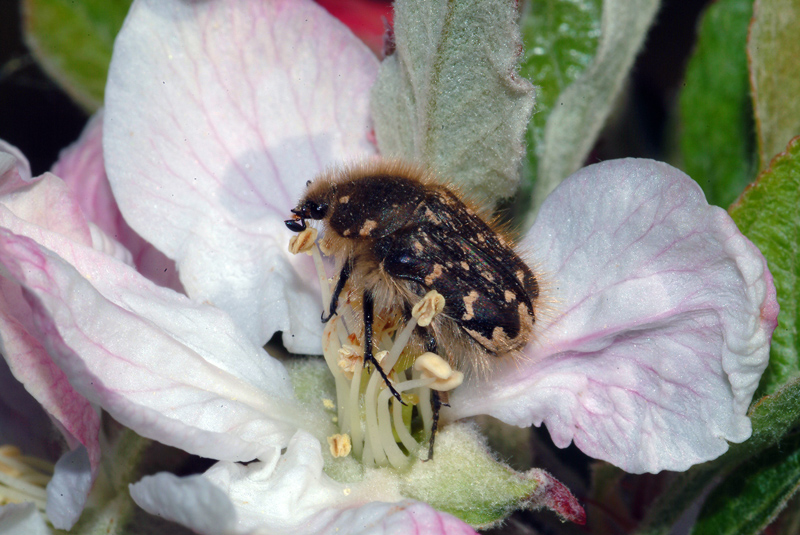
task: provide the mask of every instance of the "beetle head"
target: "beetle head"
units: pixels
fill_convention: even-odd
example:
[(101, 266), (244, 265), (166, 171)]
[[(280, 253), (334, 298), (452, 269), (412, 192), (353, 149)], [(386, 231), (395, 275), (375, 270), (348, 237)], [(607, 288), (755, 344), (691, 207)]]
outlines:
[(311, 199), (305, 199), (298, 207), (291, 210), (293, 214), (292, 218), (284, 221), (287, 227), (294, 232), (300, 232), (306, 229), (306, 219), (320, 220), (324, 218), (328, 210), (328, 203), (324, 201), (318, 201)]

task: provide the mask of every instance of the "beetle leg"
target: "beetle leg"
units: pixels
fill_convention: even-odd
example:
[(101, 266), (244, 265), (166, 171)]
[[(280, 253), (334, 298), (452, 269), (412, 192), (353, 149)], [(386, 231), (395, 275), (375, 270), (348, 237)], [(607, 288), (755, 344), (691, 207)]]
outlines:
[(368, 366), (371, 362), (379, 373), (392, 394), (401, 404), (406, 405), (401, 396), (395, 389), (384, 371), (373, 355), (372, 350), (373, 324), (373, 316), (374, 302), (372, 294), (366, 289), (363, 295), (363, 311), (365, 327), (364, 336), (364, 367)]
[(322, 323), (327, 323), (336, 313), (339, 298), (350, 275), (351, 269), (349, 261), (345, 261), (340, 273), (329, 304), (329, 313), (326, 318), (324, 311), (323, 312), (321, 318)]
[[(429, 444), (428, 458), (423, 461), (424, 463), (433, 459), (435, 438), (438, 430), (438, 425), (441, 407), (444, 406), (449, 406), (442, 398), (446, 393), (443, 394), (435, 390), (431, 390), (432, 416), (432, 423)], [(429, 334), (429, 336), (425, 343), (425, 350), (433, 353), (437, 353), (438, 345), (434, 336)]]
[(435, 439), (438, 427), (440, 412), (442, 406), (448, 406), (450, 405), (442, 401), (442, 395), (439, 391), (431, 390), (432, 410), (432, 422), (430, 439), (429, 444), (428, 458), (424, 462), (429, 461), (433, 459), (434, 447)]

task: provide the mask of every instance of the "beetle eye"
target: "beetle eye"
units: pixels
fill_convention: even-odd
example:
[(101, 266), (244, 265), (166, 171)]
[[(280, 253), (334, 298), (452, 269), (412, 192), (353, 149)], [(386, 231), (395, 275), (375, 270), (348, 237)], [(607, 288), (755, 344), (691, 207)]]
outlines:
[(310, 202), (306, 207), (309, 215), (312, 219), (319, 220), (324, 218), (327, 212), (328, 206), (326, 203), (315, 204)]

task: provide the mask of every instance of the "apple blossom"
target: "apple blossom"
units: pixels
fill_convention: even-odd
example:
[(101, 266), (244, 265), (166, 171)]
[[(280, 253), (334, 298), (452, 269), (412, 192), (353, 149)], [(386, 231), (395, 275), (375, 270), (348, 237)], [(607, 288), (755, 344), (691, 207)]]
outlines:
[[(540, 470), (517, 475), (494, 461), (474, 428), (455, 420), (483, 413), (520, 426), (546, 424), (558, 446), (573, 442), (590, 454), (635, 472), (681, 469), (722, 454), (730, 441), (744, 441), (750, 433), (746, 410), (765, 365), (777, 310), (774, 287), (763, 257), (722, 210), (708, 206), (692, 179), (667, 165), (645, 160), (614, 161), (589, 167), (568, 178), (548, 199), (522, 244), (542, 280), (544, 300), (534, 339), (517, 362), (500, 360), (490, 377), (471, 377), (452, 392), (447, 426), (439, 433), (435, 460), (426, 463), (414, 437), (401, 448), (377, 415), (348, 456), (333, 458), (327, 439), (360, 430), (361, 380), (349, 381), (336, 359), (344, 344), (323, 341), (318, 282), (327, 278), (324, 262), (288, 252), (289, 233), (282, 224), (306, 181), (333, 164), (374, 156), (367, 105), (378, 62), (352, 34), (315, 5), (302, 0), (201, 2), (143, 0), (135, 2), (115, 46), (103, 120), (103, 147), (111, 190), (127, 225), (177, 264), (182, 288), (137, 270), (122, 244), (77, 219), (68, 236), (34, 231), (22, 216), (7, 219), (0, 230), (0, 260), (5, 281), (18, 289), (20, 307), (9, 307), (8, 316), (41, 339), (41, 360), (64, 378), (78, 401), (95, 403), (138, 434), (220, 461), (205, 473), (182, 478), (161, 472), (130, 487), (133, 498), (145, 509), (204, 533), (354, 533), (416, 530), (432, 533), (469, 533), (484, 522), (465, 484), (506, 478), (508, 498), (485, 506), (508, 514), (508, 506), (549, 507), (578, 522), (584, 513), (565, 487)], [(276, 359), (263, 346), (279, 330), (290, 352), (324, 353), (327, 360)], [(375, 389), (363, 398), (365, 412), (387, 410), (389, 399)], [(401, 415), (393, 419), (398, 437), (409, 430)], [(404, 344), (387, 329), (381, 336), (401, 350)], [(100, 136), (87, 134), (83, 141), (95, 150)], [(346, 419), (339, 408), (350, 402), (356, 398)]]

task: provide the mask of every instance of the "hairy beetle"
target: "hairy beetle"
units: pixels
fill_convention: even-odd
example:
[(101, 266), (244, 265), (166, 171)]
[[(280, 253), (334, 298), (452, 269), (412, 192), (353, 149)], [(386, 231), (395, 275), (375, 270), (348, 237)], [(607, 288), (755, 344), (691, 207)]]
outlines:
[(429, 326), (438, 345), (456, 367), (487, 367), (487, 358), (509, 353), (522, 348), (531, 337), (539, 288), (535, 275), (503, 236), (449, 186), (436, 182), (432, 176), (411, 165), (400, 162), (377, 161), (325, 174), (312, 181), (286, 224), (293, 232), (306, 229), (306, 220), (322, 220), (324, 248), (335, 256), (340, 273), (325, 321), (335, 313), (339, 296), (347, 281), (364, 292), (364, 321), (370, 323), (374, 306), (385, 308), (399, 305), (407, 309), (430, 290), (436, 290), (445, 297), (445, 311)]
[[(405, 313), (431, 289), (439, 293), (446, 299), (444, 309), (426, 329), (418, 328), (412, 341), (422, 351), (444, 350), (446, 359), (457, 369), (485, 371), (490, 368), (492, 358), (520, 350), (532, 336), (539, 285), (533, 272), (514, 250), (510, 242), (451, 187), (438, 182), (431, 174), (407, 163), (379, 160), (324, 174), (309, 183), (291, 218), (284, 222), (291, 231), (305, 230), (308, 220), (321, 221), (323, 229), (322, 248), (336, 258), (339, 275), (328, 310), (322, 314), (322, 322), (328, 321), (336, 312), (340, 296), (346, 284), (363, 293), (364, 365), (373, 364), (399, 401), (400, 397), (373, 356), (373, 331), (374, 309), (401, 310)], [(436, 392), (433, 402), (437, 418), (440, 399)]]

